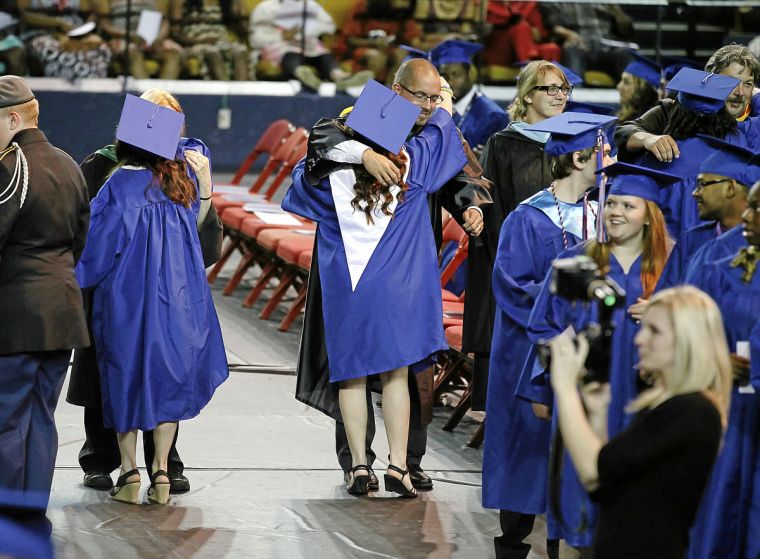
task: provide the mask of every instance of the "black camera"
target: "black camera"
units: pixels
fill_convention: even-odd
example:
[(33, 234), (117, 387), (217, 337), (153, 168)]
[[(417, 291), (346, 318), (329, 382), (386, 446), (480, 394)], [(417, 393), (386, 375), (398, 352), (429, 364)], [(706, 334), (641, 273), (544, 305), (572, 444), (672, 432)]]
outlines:
[[(594, 261), (589, 256), (579, 256), (572, 258), (558, 259), (553, 262), (550, 288), (551, 292), (565, 299), (597, 306), (598, 314), (597, 321), (589, 323), (580, 334), (586, 335), (589, 345), (589, 352), (585, 365), (586, 373), (581, 381), (585, 384), (592, 382), (608, 382), (612, 337), (615, 326), (613, 317), (615, 309), (624, 306), (626, 294), (624, 290), (613, 280), (604, 276)], [(542, 366), (546, 368), (550, 367), (550, 349), (547, 343), (541, 343), (538, 348)]]

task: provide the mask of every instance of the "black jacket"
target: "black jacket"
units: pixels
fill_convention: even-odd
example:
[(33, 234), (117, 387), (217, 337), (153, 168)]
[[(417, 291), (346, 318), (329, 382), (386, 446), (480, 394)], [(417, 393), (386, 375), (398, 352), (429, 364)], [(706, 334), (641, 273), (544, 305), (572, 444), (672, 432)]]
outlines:
[[(69, 155), (50, 144), (41, 130), (34, 128), (20, 131), (13, 139), (21, 148), (28, 164), (29, 175), (27, 195), (21, 207), (21, 185), (11, 199), (0, 205), (0, 325), (0, 354), (7, 354), (70, 349), (90, 345), (80, 290), (74, 274), (74, 267), (83, 250), (89, 223), (89, 209), (86, 186), (79, 168)], [(0, 190), (10, 183), (17, 161), (16, 150), (8, 150), (0, 162)]]
[(479, 243), (470, 243), (468, 255), (468, 269), (464, 315), (463, 336), (463, 350), (467, 352), (490, 353), (496, 304), (492, 294), (491, 279), (502, 224), (506, 218), (521, 202), (549, 185), (552, 181), (548, 157), (543, 150), (543, 144), (532, 140), (513, 130), (507, 129), (492, 136), (485, 146), (481, 159), (484, 177), (493, 183), (492, 193), (493, 204), (484, 208), (484, 229)]

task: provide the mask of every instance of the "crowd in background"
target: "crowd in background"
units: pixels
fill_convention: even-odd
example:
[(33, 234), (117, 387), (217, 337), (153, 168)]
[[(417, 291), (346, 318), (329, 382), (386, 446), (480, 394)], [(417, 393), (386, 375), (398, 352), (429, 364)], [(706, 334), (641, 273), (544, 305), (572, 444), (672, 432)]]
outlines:
[[(314, 90), (326, 79), (342, 86), (361, 85), (371, 76), (382, 82), (388, 80), (408, 52), (399, 47), (405, 45), (427, 51), (447, 38), (481, 42), (484, 46), (479, 64), (499, 68), (513, 68), (536, 59), (559, 61), (581, 76), (588, 70), (602, 72), (602, 86), (608, 76), (617, 83), (628, 60), (627, 47), (640, 41), (636, 20), (615, 4), (559, 4), (528, 1), (480, 0), (452, 0), (444, 3), (425, 0), (354, 0), (343, 2), (325, 0), (136, 0), (24, 0), (0, 3), (0, 74), (61, 77), (71, 79), (91, 77), (100, 78), (128, 74), (137, 78), (239, 80), (297, 79)], [(730, 10), (719, 14), (728, 32), (751, 32), (760, 10), (745, 7), (732, 21)], [(485, 73), (480, 79), (497, 82), (515, 80), (515, 71), (504, 75)], [(160, 15), (158, 27), (139, 26), (142, 13)]]

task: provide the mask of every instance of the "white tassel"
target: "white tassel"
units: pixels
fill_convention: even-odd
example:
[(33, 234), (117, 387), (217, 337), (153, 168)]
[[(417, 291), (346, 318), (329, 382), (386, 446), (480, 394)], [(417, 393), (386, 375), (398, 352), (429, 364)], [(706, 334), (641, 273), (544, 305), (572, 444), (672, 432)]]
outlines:
[[(8, 185), (0, 195), (0, 205), (9, 201), (16, 193), (20, 183), (22, 187), (19, 210), (24, 204), (28, 190), (28, 165), (24, 154), (19, 145), (15, 141), (10, 145), (17, 153), (16, 163), (12, 177)], [(11, 190), (9, 194), (7, 192)]]

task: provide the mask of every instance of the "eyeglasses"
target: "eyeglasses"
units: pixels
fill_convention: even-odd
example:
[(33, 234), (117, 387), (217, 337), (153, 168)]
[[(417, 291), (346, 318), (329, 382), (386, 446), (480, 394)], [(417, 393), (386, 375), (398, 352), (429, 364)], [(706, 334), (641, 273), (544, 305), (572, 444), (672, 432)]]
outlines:
[(558, 95), (561, 90), (563, 95), (568, 96), (572, 93), (574, 87), (566, 85), (561, 86), (551, 85), (544, 85), (540, 86), (536, 86), (532, 89), (544, 91), (548, 96), (554, 97)]
[(710, 181), (706, 181), (698, 180), (694, 192), (701, 192), (704, 188), (708, 186), (725, 182), (732, 180), (733, 179), (726, 178), (720, 179)]
[(398, 85), (413, 96), (419, 103), (423, 104), (427, 101), (434, 105), (440, 104), (443, 100), (443, 97), (440, 95), (426, 95), (424, 92), (414, 91), (411, 90), (399, 82)]

